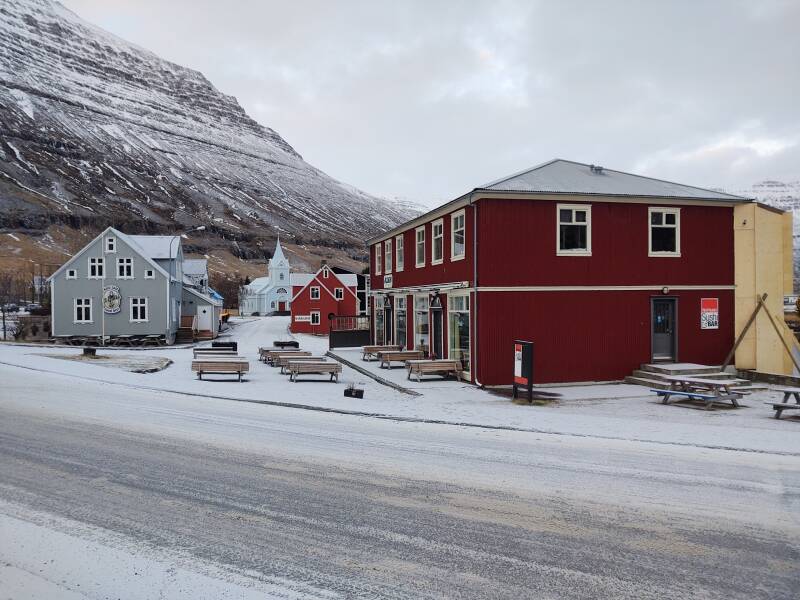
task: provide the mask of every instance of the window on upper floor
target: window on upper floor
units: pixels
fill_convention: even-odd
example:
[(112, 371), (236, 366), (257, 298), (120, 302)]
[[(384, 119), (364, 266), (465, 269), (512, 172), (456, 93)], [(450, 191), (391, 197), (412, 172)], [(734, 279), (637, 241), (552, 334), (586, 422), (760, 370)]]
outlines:
[(415, 261), (416, 267), (425, 267), (425, 227), (423, 226), (415, 229)]
[(461, 210), (451, 215), (451, 261), (459, 260), (465, 258), (465, 211)]
[(117, 279), (134, 279), (133, 268), (133, 258), (117, 258)]
[(380, 242), (375, 245), (375, 255), (374, 259), (375, 269), (375, 275), (382, 275), (382, 245)]
[(431, 264), (440, 264), (443, 260), (443, 219), (438, 220), (433, 222), (432, 227), (432, 253)]
[(395, 270), (399, 272), (403, 271), (404, 267), (404, 241), (403, 234), (395, 237)]
[(320, 298), (320, 287), (316, 286), (314, 286), (310, 288), (310, 298), (313, 300), (319, 300)]
[(389, 275), (392, 271), (392, 240), (390, 239), (384, 241), (384, 272)]
[(66, 279), (77, 279), (77, 270), (75, 269), (68, 269), (66, 272)]
[(146, 269), (144, 272), (144, 278), (147, 279), (154, 279), (155, 277), (155, 273), (153, 269)]
[(558, 204), (557, 209), (557, 255), (568, 256), (574, 255), (581, 256), (591, 256), (591, 206), (585, 205), (572, 205)]
[(342, 288), (335, 288), (334, 292), (334, 296), (336, 300), (342, 300), (344, 296), (344, 289)]
[(279, 276), (279, 280), (282, 281), (285, 279), (285, 275), (284, 273), (280, 273)]
[(327, 279), (329, 276), (329, 270), (327, 266), (325, 266), (324, 268), (323, 266), (322, 274), (323, 278)]
[(105, 251), (109, 253), (113, 253), (116, 252), (116, 238), (112, 237), (107, 237), (105, 241)]
[(104, 258), (100, 257), (90, 257), (88, 260), (88, 278), (93, 279), (100, 279), (104, 278)]
[(649, 256), (655, 257), (663, 256), (680, 257), (680, 208), (649, 208), (648, 212), (649, 218)]

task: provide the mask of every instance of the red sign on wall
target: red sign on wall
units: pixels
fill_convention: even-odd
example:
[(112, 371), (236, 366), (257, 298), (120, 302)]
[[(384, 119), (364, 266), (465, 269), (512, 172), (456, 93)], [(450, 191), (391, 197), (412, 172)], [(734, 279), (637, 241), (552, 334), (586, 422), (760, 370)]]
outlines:
[(701, 329), (719, 329), (719, 298), (701, 298), (701, 311), (700, 318)]

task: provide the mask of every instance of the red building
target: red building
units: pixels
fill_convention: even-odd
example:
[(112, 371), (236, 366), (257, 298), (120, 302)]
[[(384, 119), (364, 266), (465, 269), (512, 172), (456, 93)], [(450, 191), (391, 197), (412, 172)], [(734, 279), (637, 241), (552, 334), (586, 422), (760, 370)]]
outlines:
[(358, 315), (357, 276), (353, 274), (337, 274), (326, 264), (314, 275), (293, 274), (292, 280), (291, 321), (290, 330), (295, 333), (307, 333), (325, 335), (329, 334), (329, 317), (341, 315)]
[(460, 358), (472, 381), (482, 385), (510, 385), (513, 371), (513, 343), (516, 338), (534, 342), (534, 383), (621, 380), (641, 364), (655, 361), (721, 364), (734, 342), (734, 240), (733, 207), (750, 199), (564, 160), (553, 160), (530, 170), (487, 184), (369, 241), (374, 343), (392, 342), (427, 350), (432, 356)]

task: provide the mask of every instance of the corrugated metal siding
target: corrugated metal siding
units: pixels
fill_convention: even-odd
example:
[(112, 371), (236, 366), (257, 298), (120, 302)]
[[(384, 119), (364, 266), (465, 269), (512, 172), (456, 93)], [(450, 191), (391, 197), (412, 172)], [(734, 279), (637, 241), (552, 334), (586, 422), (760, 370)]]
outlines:
[[(535, 201), (504, 199), (479, 200), (478, 220), (479, 234), (478, 278), (479, 286), (638, 285), (732, 285), (734, 281), (733, 209), (729, 207), (709, 206), (681, 206), (681, 257), (648, 257), (648, 204), (588, 202), (592, 207), (592, 256), (565, 257), (556, 255), (556, 215), (558, 201)], [(666, 207), (670, 204), (654, 202), (651, 206)]]
[[(641, 364), (651, 361), (651, 292), (631, 291), (607, 292), (482, 292), (479, 299), (479, 381), (487, 386), (511, 384), (513, 339), (526, 339), (534, 342), (534, 383), (621, 380)], [(678, 361), (707, 364), (721, 364), (734, 342), (733, 291), (682, 291), (670, 295), (678, 298)], [(701, 297), (718, 297), (720, 301), (720, 328), (716, 330), (700, 330), (700, 301)]]

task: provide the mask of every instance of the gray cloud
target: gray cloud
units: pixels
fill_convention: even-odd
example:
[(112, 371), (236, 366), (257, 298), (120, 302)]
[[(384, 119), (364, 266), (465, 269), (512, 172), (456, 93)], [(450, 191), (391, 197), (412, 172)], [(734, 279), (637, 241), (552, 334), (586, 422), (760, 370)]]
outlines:
[(81, 16), (168, 59), (202, 71), (221, 91), (235, 96), (254, 118), (278, 131), (311, 163), (340, 179), (375, 194), (408, 198), (429, 204), (453, 197), (479, 184), (557, 156), (694, 184), (735, 189), (765, 178), (800, 178), (800, 68), (799, 3), (794, 1), (552, 2), (218, 2), (209, 0), (113, 2), (94, 0), (66, 0), (65, 4)]

